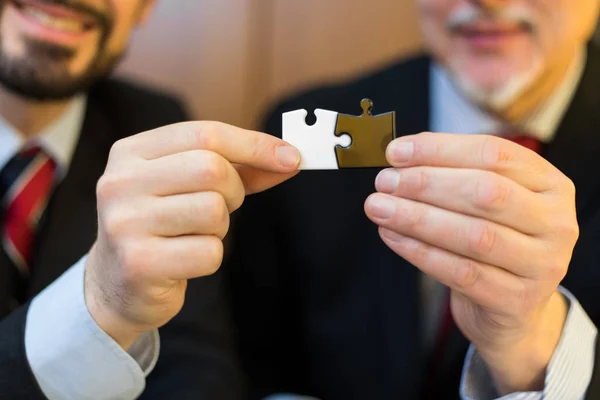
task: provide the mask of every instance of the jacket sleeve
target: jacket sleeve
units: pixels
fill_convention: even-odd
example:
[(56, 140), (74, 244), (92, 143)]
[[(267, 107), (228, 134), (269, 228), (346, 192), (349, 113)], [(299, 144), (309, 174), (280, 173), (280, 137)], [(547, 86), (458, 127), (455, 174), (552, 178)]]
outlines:
[(144, 400), (151, 399), (161, 400), (169, 398), (185, 400), (200, 399), (236, 400), (244, 398), (244, 381), (239, 361), (234, 338), (234, 327), (230, 314), (222, 272), (218, 271), (215, 275), (189, 280), (185, 304), (179, 314), (159, 330), (161, 341), (160, 356), (153, 372), (148, 376), (146, 389), (140, 398)]
[(0, 321), (0, 398), (6, 399), (27, 400), (46, 400), (31, 370), (26, 357), (24, 338), (27, 312), (29, 307), (29, 303), (27, 303)]
[(594, 370), (588, 390), (586, 394), (586, 399), (591, 400), (600, 399), (600, 347), (596, 341), (595, 352), (595, 359)]

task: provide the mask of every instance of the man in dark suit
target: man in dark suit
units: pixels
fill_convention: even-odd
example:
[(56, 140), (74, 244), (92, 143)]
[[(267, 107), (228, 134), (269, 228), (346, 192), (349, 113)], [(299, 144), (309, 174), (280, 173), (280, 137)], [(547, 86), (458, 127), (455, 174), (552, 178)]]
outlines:
[[(13, 0), (0, 2), (0, 180), (2, 245), (0, 251), (0, 399), (149, 399), (184, 398), (239, 399), (239, 374), (218, 274), (191, 282), (189, 294), (195, 311), (203, 315), (182, 329), (165, 327), (167, 338), (159, 343), (158, 331), (181, 309), (189, 278), (206, 277), (218, 268), (222, 254), (222, 239), (228, 228), (228, 211), (240, 206), (244, 194), (259, 191), (293, 175), (299, 158), (296, 150), (276, 139), (221, 124), (200, 122), (177, 124), (187, 119), (183, 109), (173, 98), (130, 84), (109, 79), (108, 75), (123, 52), (134, 27), (144, 22), (154, 2), (150, 0), (122, 1), (96, 0)], [(163, 357), (151, 376), (160, 353)]]
[(374, 100), (374, 114), (395, 111), (398, 137), (386, 151), (390, 168), (303, 172), (278, 187), (249, 198), (236, 215), (230, 246), (231, 257), (226, 265), (243, 364), (249, 376), (251, 398), (294, 394), (326, 399), (470, 399), (511, 398), (600, 399), (600, 374), (596, 338), (600, 315), (600, 246), (600, 180), (595, 176), (600, 167), (600, 48), (589, 42), (598, 17), (598, 1), (417, 0), (429, 53), (402, 61), (353, 80), (312, 89), (281, 102), (268, 115), (265, 131), (281, 138), (282, 113), (299, 109), (323, 109), (360, 116), (361, 98)]

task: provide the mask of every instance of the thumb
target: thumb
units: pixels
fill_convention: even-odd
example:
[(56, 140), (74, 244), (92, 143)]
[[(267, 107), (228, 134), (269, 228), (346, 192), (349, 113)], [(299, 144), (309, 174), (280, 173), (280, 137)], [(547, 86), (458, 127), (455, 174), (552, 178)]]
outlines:
[(243, 165), (236, 165), (235, 167), (244, 185), (246, 192), (246, 196), (264, 191), (280, 184), (297, 175), (301, 171), (297, 170), (290, 173), (281, 173), (266, 171)]

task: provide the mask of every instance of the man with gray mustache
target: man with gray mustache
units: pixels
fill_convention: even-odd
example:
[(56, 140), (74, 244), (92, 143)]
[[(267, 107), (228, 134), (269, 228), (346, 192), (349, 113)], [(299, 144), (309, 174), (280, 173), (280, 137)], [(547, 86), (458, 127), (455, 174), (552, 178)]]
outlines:
[(600, 49), (591, 40), (597, 24), (600, 5), (596, 0), (416, 0), (427, 49), (425, 53), (347, 81), (313, 88), (283, 100), (270, 110), (264, 130), (280, 138), (284, 111), (324, 109), (359, 115), (361, 98), (373, 99), (375, 115), (395, 110), (398, 137), (387, 149), (388, 168), (376, 170), (303, 171), (287, 183), (248, 199), (238, 216), (229, 269), (241, 352), (255, 398), (286, 398), (302, 396), (324, 399), (600, 399), (597, 334), (600, 318), (600, 178)]

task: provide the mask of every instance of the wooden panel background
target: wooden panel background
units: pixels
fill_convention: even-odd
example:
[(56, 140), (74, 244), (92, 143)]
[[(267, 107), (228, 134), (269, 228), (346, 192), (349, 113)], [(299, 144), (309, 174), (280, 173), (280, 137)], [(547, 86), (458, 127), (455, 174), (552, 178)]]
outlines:
[(155, 11), (147, 26), (136, 32), (128, 55), (118, 70), (119, 74), (174, 91), (186, 100), (194, 118), (218, 120), (248, 128), (255, 128), (257, 120), (270, 102), (283, 95), (321, 81), (342, 79), (374, 67), (419, 48), (421, 39), (417, 23), (414, 0), (265, 0), (159, 0)]

